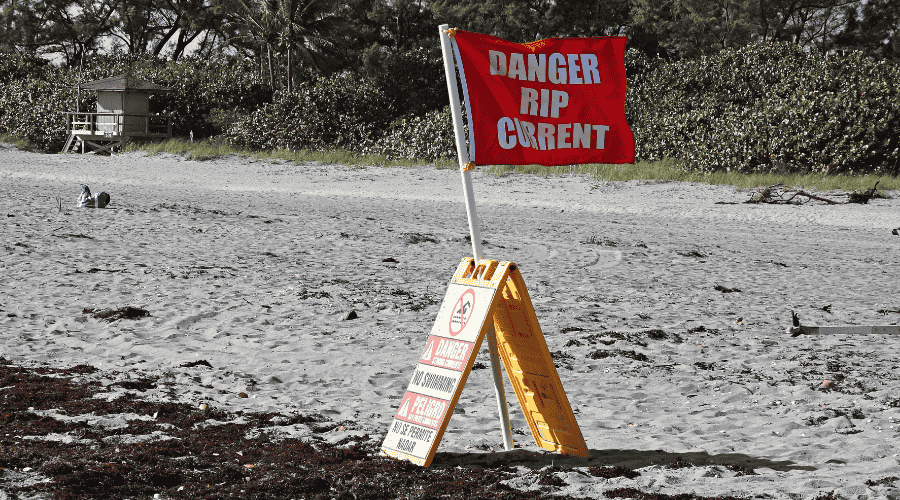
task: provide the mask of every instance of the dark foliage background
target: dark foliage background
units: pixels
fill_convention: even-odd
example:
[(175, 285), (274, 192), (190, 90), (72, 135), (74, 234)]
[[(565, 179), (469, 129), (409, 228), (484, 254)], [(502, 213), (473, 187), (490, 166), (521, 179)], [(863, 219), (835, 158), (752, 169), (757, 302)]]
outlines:
[(252, 149), (270, 150), (275, 149), (342, 149), (357, 150), (376, 138), (379, 131), (389, 123), (390, 117), (387, 111), (390, 100), (383, 91), (371, 83), (350, 75), (336, 75), (328, 77), (321, 77), (303, 84), (293, 93), (277, 93), (273, 102), (264, 105), (233, 125), (228, 132), (229, 139), (236, 145)]
[(634, 132), (638, 157), (650, 159), (673, 157), (687, 160), (687, 168), (701, 171), (784, 172), (860, 174), (865, 173), (900, 175), (900, 91), (891, 83), (900, 78), (900, 65), (867, 58), (857, 51), (842, 55), (827, 55), (805, 51), (796, 45), (780, 43), (753, 45), (677, 63), (648, 60), (633, 52), (628, 63), (632, 67), (626, 113)]
[(127, 73), (174, 90), (151, 96), (151, 111), (171, 115), (175, 136), (215, 137), (249, 149), (342, 149), (391, 157), (427, 160), (456, 156), (436, 27), (440, 21), (521, 42), (549, 36), (628, 35), (626, 66), (629, 82), (626, 114), (635, 134), (638, 159), (681, 158), (690, 170), (759, 172), (900, 173), (900, 101), (896, 84), (900, 71), (900, 4), (887, 0), (823, 0), (815, 2), (776, 0), (762, 7), (750, 0), (630, 1), (420, 0), (195, 0), (169, 3), (158, 0), (21, 0), (0, 11), (0, 133), (25, 138), (44, 151), (58, 151), (65, 142), (62, 111), (95, 109), (94, 93), (76, 93), (76, 83)]

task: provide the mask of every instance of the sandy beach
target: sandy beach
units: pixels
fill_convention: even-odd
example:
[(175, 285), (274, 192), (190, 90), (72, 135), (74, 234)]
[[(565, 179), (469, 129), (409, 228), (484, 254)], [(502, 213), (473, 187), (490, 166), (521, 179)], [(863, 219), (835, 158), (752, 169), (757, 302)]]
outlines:
[[(896, 325), (900, 319), (900, 238), (890, 232), (900, 225), (900, 196), (858, 204), (752, 205), (748, 189), (673, 182), (604, 182), (577, 176), (491, 175), (476, 169), (473, 183), (487, 258), (517, 262), (530, 293), (547, 342), (592, 456), (590, 461), (543, 453), (535, 447), (511, 387), (506, 388), (517, 450), (503, 453), (490, 370), (473, 370), (432, 467), (447, 468), (482, 462), (486, 456), (521, 472), (508, 485), (523, 490), (541, 490), (536, 471), (552, 463), (563, 481), (552, 492), (591, 499), (623, 486), (654, 493), (808, 500), (831, 492), (845, 499), (900, 499), (900, 337), (880, 335), (786, 336), (793, 309), (806, 325)], [(41, 154), (0, 148), (0, 241), (0, 357), (15, 365), (64, 368), (84, 364), (100, 370), (90, 376), (121, 392), (112, 382), (153, 376), (168, 381), (143, 395), (230, 411), (320, 414), (345, 425), (328, 432), (331, 441), (366, 432), (379, 442), (387, 431), (456, 266), (471, 250), (459, 172), (426, 166), (400, 168), (299, 165), (232, 157), (199, 162), (172, 155), (123, 154), (110, 157)], [(112, 195), (106, 209), (75, 209), (81, 183)], [(106, 322), (84, 312), (129, 307), (145, 309), (150, 316)], [(583, 472), (601, 464), (636, 468), (640, 477), (597, 478)], [(0, 499), (11, 473), (0, 470)], [(477, 361), (489, 364), (485, 345)], [(679, 459), (690, 467), (669, 467)]]

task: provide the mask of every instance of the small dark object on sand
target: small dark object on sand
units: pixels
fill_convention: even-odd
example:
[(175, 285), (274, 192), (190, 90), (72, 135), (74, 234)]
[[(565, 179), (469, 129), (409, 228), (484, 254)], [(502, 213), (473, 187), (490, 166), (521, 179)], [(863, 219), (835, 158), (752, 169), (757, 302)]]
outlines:
[(135, 319), (150, 316), (150, 313), (144, 309), (130, 306), (127, 306), (116, 309), (108, 309), (104, 310), (91, 308), (87, 308), (83, 309), (83, 314), (89, 314), (96, 319), (100, 319), (111, 323), (112, 322), (123, 319)]
[(199, 366), (205, 366), (209, 368), (213, 368), (212, 365), (206, 360), (202, 359), (196, 361), (184, 363), (180, 365), (180, 367), (185, 368), (189, 368)]
[(873, 187), (865, 191), (857, 191), (849, 193), (848, 198), (848, 203), (868, 204), (869, 200), (873, 197), (876, 196), (877, 186), (880, 181), (877, 181)]
[(140, 392), (144, 392), (150, 389), (156, 388), (157, 386), (152, 380), (140, 379), (138, 380), (127, 380), (115, 383), (114, 385), (117, 385), (127, 390), (135, 390)]
[(594, 477), (600, 477), (608, 479), (619, 477), (625, 477), (631, 479), (641, 476), (639, 472), (620, 466), (610, 466), (606, 467), (590, 467), (587, 472)]
[(684, 461), (682, 457), (677, 457), (671, 464), (666, 467), (672, 469), (677, 469), (693, 467), (693, 464)]
[(864, 483), (868, 486), (892, 486), (895, 481), (900, 481), (900, 478), (893, 476), (889, 476), (876, 480), (868, 480)]
[(896, 228), (892, 230), (892, 234), (895, 235), (900, 235), (900, 228)]
[(99, 192), (96, 196), (92, 196), (90, 189), (87, 185), (81, 185), (82, 191), (81, 195), (79, 197), (77, 206), (80, 208), (105, 208), (110, 202), (110, 195), (105, 192)]
[(750, 475), (757, 475), (757, 473), (751, 468), (737, 464), (730, 463), (723, 466), (732, 471), (736, 472), (736, 477)]
[(625, 487), (608, 490), (602, 493), (604, 497), (611, 498), (628, 498), (638, 500), (738, 500), (737, 497), (729, 496), (706, 497), (688, 493), (673, 495), (662, 493), (644, 492), (634, 488)]
[(637, 352), (633, 350), (623, 350), (619, 349), (611, 350), (600, 349), (586, 355), (589, 359), (603, 359), (614, 356), (619, 356), (642, 362), (649, 362), (651, 361), (645, 354)]
[(538, 479), (538, 484), (545, 486), (554, 486), (561, 487), (569, 485), (563, 479), (549, 471), (548, 473), (542, 474), (539, 480)]

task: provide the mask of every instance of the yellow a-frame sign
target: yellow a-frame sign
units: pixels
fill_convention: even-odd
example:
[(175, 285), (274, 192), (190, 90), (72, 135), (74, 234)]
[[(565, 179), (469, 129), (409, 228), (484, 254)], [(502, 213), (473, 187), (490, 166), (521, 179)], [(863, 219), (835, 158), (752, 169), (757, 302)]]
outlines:
[(440, 25), (439, 30), (454, 126), (456, 144), (474, 258), (464, 258), (456, 270), (407, 390), (403, 397), (382, 446), (384, 454), (425, 466), (430, 465), (464, 386), (482, 342), (487, 336), (505, 450), (512, 449), (512, 440), (498, 358), (501, 358), (537, 445), (545, 449), (588, 459), (589, 452), (556, 371), (523, 280), (515, 264), (484, 259), (472, 184), (472, 168), (462, 120), (448, 25)]
[(497, 347), (535, 441), (541, 448), (587, 459), (589, 453), (560, 380), (537, 320), (528, 292), (516, 265), (507, 261), (480, 260), (476, 266), (472, 258), (466, 257), (461, 261), (452, 279), (413, 376), (382, 446), (384, 454), (425, 466), (430, 465), (464, 386), (485, 335), (496, 335)]

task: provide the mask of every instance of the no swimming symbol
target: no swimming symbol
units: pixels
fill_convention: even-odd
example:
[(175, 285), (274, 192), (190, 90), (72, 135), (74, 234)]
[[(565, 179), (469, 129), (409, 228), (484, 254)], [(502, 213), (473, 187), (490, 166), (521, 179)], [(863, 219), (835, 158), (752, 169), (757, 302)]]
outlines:
[(471, 317), (475, 306), (475, 294), (474, 290), (470, 288), (463, 292), (457, 301), (452, 311), (449, 326), (449, 332), (451, 336), (456, 336), (463, 330)]

